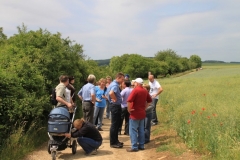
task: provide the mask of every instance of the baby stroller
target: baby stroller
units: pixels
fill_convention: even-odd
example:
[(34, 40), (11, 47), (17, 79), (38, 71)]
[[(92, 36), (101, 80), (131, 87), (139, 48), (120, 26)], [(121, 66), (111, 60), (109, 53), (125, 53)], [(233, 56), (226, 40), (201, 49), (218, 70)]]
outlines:
[[(53, 109), (52, 110), (49, 115), (48, 124), (48, 135), (50, 139), (48, 142), (48, 153), (51, 154), (52, 158), (52, 160), (56, 160), (57, 151), (65, 150), (68, 147), (72, 148), (72, 154), (75, 154), (77, 149), (77, 143), (76, 138), (69, 138), (65, 137), (64, 133), (71, 133), (71, 131), (73, 131), (72, 127), (74, 118), (76, 111), (77, 107), (74, 107), (73, 111), (71, 114), (66, 106), (60, 106)], [(72, 117), (71, 115), (72, 113)]]

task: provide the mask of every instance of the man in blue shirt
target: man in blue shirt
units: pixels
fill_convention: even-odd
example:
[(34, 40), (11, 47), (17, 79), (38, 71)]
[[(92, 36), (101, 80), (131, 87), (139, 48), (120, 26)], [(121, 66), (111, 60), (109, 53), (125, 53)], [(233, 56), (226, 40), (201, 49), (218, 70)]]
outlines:
[(93, 124), (93, 117), (94, 109), (94, 105), (96, 101), (95, 86), (93, 85), (96, 79), (96, 77), (92, 74), (90, 74), (87, 79), (88, 83), (84, 85), (78, 93), (79, 98), (82, 100), (82, 103), (83, 117), (85, 121), (88, 121)]
[(107, 91), (108, 97), (110, 104), (109, 106), (111, 114), (111, 118), (110, 137), (110, 147), (115, 148), (121, 148), (123, 147), (123, 143), (118, 141), (118, 130), (121, 120), (121, 114), (122, 108), (121, 110), (122, 97), (121, 97), (119, 85), (124, 81), (124, 74), (120, 72), (118, 73), (117, 74), (115, 80), (108, 86), (108, 90)]

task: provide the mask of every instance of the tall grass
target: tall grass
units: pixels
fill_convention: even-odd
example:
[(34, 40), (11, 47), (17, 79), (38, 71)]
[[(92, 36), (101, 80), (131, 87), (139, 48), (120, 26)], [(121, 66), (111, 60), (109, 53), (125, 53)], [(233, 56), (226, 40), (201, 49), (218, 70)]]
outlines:
[(223, 65), (219, 66), (216, 65), (212, 66), (205, 66), (204, 69), (178, 78), (162, 79), (159, 80), (164, 89), (159, 102), (161, 106), (161, 112), (158, 113), (161, 121), (175, 129), (185, 142), (189, 148), (199, 153), (210, 155), (214, 159), (240, 159), (239, 149), (240, 151), (240, 115), (239, 117), (240, 109), (239, 105), (240, 103), (240, 95), (239, 97), (240, 89), (240, 65), (231, 65), (225, 66)]
[[(28, 153), (33, 150), (44, 142), (46, 142), (48, 138), (46, 128), (40, 128), (35, 124), (37, 123), (32, 123), (32, 124), (26, 133), (24, 130), (25, 126), (25, 125), (23, 122), (18, 129), (14, 131), (13, 132), (8, 139), (5, 140), (5, 142), (1, 148), (0, 153), (1, 156), (0, 159), (5, 160), (21, 159)], [(46, 151), (47, 153), (47, 148)]]

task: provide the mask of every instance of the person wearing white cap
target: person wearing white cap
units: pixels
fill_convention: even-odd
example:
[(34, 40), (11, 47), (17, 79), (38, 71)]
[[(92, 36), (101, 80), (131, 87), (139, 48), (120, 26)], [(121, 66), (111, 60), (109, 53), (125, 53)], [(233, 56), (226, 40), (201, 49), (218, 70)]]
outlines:
[(135, 79), (135, 87), (128, 98), (127, 103), (128, 101), (128, 111), (130, 115), (129, 124), (129, 130), (131, 142), (131, 148), (127, 149), (127, 152), (135, 152), (139, 150), (144, 150), (145, 137), (144, 124), (144, 120), (146, 116), (146, 112), (145, 109), (149, 106), (152, 101), (152, 99), (147, 90), (144, 89), (142, 85), (143, 85), (143, 81), (142, 78), (139, 78)]

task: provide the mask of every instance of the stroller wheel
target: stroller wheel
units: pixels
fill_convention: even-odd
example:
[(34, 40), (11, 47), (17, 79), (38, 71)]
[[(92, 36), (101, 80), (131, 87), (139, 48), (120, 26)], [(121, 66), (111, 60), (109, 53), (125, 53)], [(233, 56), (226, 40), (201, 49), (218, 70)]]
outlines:
[(48, 144), (48, 153), (51, 154), (50, 148), (50, 144)]
[(75, 154), (77, 149), (77, 144), (76, 140), (73, 140), (72, 145), (72, 154)]
[(52, 160), (56, 160), (56, 151), (52, 151), (51, 156), (52, 156)]

